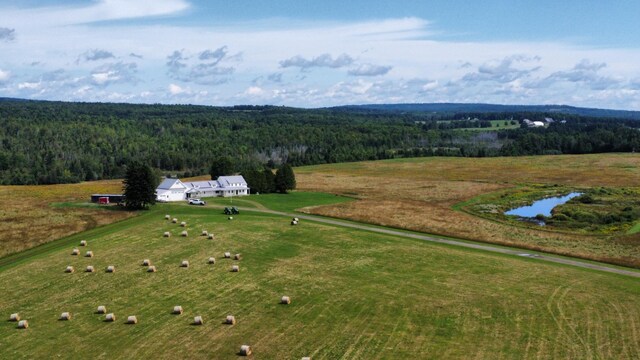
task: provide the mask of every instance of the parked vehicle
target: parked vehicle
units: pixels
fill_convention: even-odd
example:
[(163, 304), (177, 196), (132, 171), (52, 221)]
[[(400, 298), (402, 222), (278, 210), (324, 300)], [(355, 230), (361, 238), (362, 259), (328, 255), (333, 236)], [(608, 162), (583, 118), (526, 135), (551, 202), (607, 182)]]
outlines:
[(206, 205), (206, 202), (200, 199), (194, 198), (189, 198), (188, 201), (190, 205)]

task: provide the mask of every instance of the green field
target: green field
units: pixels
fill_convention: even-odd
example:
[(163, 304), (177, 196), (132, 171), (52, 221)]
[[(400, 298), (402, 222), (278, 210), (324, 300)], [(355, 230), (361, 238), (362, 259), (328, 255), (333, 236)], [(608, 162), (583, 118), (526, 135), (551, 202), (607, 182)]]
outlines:
[[(1, 358), (196, 358), (235, 359), (241, 344), (251, 344), (256, 359), (298, 359), (306, 355), (318, 359), (492, 358), (594, 358), (631, 359), (640, 357), (640, 282), (633, 278), (538, 262), (534, 259), (509, 257), (356, 230), (345, 229), (304, 220), (297, 226), (289, 225), (289, 218), (245, 211), (230, 221), (216, 208), (164, 204), (138, 217), (91, 230), (64, 240), (70, 245), (40, 253), (16, 264), (0, 265), (0, 308), (6, 320), (15, 311), (30, 322), (30, 329), (18, 330), (14, 322), (0, 321)], [(273, 198), (273, 205), (265, 195), (263, 205), (280, 209), (302, 207), (291, 198)], [(95, 251), (94, 259), (69, 255), (81, 238), (89, 241), (86, 250)], [(189, 237), (179, 237), (182, 228), (163, 219), (166, 212), (188, 223)], [(116, 323), (105, 323), (102, 316), (94, 313), (100, 304), (118, 316)], [(149, 258), (158, 269), (158, 273), (146, 273), (140, 262)], [(243, 254), (240, 262), (222, 258), (225, 251)], [(239, 321), (233, 327), (221, 323), (229, 313)], [(138, 315), (138, 325), (124, 325), (127, 315)], [(170, 315), (173, 305), (182, 305), (184, 315)], [(214, 241), (199, 235), (203, 229), (217, 234)], [(197, 314), (204, 317), (204, 326), (190, 325)], [(279, 305), (281, 295), (291, 296), (292, 305)], [(65, 311), (73, 313), (70, 321), (56, 320)], [(76, 267), (76, 274), (63, 273), (67, 264)], [(96, 266), (97, 273), (81, 272), (89, 264)], [(117, 266), (114, 274), (103, 272), (107, 265)], [(190, 260), (190, 268), (178, 267), (183, 259)], [(240, 265), (240, 273), (229, 272), (232, 264)], [(205, 263), (210, 256), (217, 257), (215, 266)], [(166, 230), (174, 235), (168, 239), (161, 236)]]

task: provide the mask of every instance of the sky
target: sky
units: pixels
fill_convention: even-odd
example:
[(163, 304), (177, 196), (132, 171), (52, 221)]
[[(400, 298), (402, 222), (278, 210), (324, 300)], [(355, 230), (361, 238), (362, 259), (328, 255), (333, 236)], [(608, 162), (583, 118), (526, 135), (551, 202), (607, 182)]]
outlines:
[(226, 0), (0, 0), (0, 97), (72, 101), (221, 105), (268, 104), (311, 108), (350, 104), (452, 102), (514, 104), (556, 104), (640, 111), (640, 28), (636, 19), (640, 11), (640, 1), (552, 0), (398, 0), (394, 1)]

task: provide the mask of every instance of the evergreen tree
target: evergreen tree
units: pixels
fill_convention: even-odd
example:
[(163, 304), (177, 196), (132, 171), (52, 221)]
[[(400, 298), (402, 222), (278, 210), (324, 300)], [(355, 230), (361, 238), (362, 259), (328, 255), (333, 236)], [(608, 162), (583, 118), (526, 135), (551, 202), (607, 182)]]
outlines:
[(210, 170), (211, 179), (216, 180), (219, 176), (223, 176), (230, 175), (234, 172), (233, 164), (230, 158), (226, 157), (220, 157), (215, 159), (212, 164)]
[(150, 205), (155, 204), (156, 195), (155, 194), (155, 190), (158, 184), (158, 180), (157, 177), (153, 171), (148, 165), (137, 162), (132, 162), (127, 167), (125, 177), (123, 181), (124, 188), (125, 202), (127, 207), (134, 210), (145, 209)]
[(263, 179), (265, 187), (264, 189), (266, 194), (267, 193), (272, 193), (276, 191), (275, 182), (275, 175), (271, 169), (269, 168), (265, 168), (262, 172)]
[(292, 168), (289, 164), (283, 164), (277, 171), (275, 177), (275, 186), (277, 191), (281, 193), (286, 193), (290, 190), (295, 189), (296, 185), (295, 175)]

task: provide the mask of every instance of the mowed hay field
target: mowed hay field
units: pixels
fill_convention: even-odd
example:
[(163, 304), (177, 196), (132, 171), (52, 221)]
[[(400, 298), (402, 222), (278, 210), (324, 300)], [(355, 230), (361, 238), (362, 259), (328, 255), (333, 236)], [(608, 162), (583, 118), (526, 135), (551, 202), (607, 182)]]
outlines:
[[(242, 344), (251, 345), (255, 359), (299, 359), (305, 355), (317, 359), (498, 358), (521, 359), (570, 358), (635, 359), (640, 358), (640, 282), (633, 278), (537, 262), (532, 259), (508, 257), (367, 232), (339, 228), (303, 220), (297, 227), (289, 225), (289, 218), (246, 212), (229, 221), (216, 209), (166, 204), (141, 216), (80, 234), (74, 238), (87, 240), (89, 245), (78, 249), (94, 251), (94, 258), (70, 256), (72, 247), (39, 255), (32, 260), (0, 269), (0, 312), (6, 319), (0, 322), (1, 358), (154, 358), (235, 359)], [(165, 212), (187, 223), (188, 238), (178, 236), (184, 228), (164, 220)], [(114, 323), (103, 322), (104, 315), (94, 314), (100, 304), (118, 316)], [(15, 322), (6, 321), (12, 312), (29, 321), (29, 329), (17, 329)], [(159, 271), (151, 274), (139, 264), (149, 258)], [(241, 253), (241, 261), (223, 259), (223, 252)], [(227, 315), (234, 315), (238, 323), (232, 326), (221, 324)], [(129, 315), (136, 315), (139, 322), (135, 326), (123, 323)], [(204, 326), (191, 326), (194, 316), (203, 316)], [(58, 321), (61, 312), (71, 312), (71, 321)], [(214, 241), (199, 235), (203, 229), (215, 234)], [(176, 304), (184, 307), (183, 315), (170, 314)], [(278, 304), (282, 295), (291, 297), (291, 305)], [(81, 272), (89, 263), (97, 269), (96, 273)], [(77, 268), (74, 274), (63, 273), (68, 264)], [(115, 273), (104, 273), (107, 265), (116, 265)], [(229, 272), (233, 263), (241, 266), (238, 273)], [(190, 261), (190, 268), (180, 268), (182, 259)], [(206, 264), (210, 255), (216, 258), (215, 265)], [(166, 230), (173, 236), (162, 237)]]
[(498, 158), (448, 158), (438, 157), (321, 165), (296, 168), (298, 189), (309, 191), (321, 191), (356, 197), (359, 201), (304, 210), (311, 213), (425, 232), (545, 251), (640, 268), (640, 235), (593, 236), (562, 233), (514, 226), (485, 219), (455, 210), (454, 206), (480, 195), (524, 184), (556, 184), (586, 187), (606, 186), (615, 187), (638, 187), (640, 183), (640, 156), (636, 154), (597, 154), (593, 155), (573, 155)]
[(14, 253), (101, 225), (107, 224), (133, 216), (133, 212), (106, 210), (96, 207), (51, 206), (56, 203), (76, 202), (80, 201), (89, 202), (91, 193), (122, 193), (122, 182), (118, 180), (111, 180), (71, 184), (28, 186), (0, 186), (0, 218), (6, 226), (0, 234), (0, 257)]

